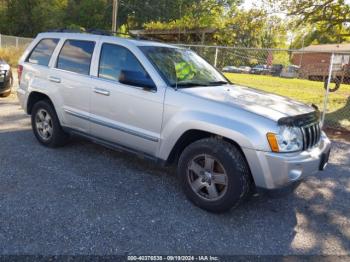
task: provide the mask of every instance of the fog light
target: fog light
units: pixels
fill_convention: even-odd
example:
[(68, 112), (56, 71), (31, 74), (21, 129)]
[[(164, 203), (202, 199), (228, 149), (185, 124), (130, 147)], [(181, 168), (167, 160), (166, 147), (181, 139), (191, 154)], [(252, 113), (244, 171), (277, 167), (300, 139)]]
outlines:
[(288, 175), (288, 176), (291, 181), (298, 180), (302, 174), (302, 170), (296, 169), (294, 169), (290, 171)]

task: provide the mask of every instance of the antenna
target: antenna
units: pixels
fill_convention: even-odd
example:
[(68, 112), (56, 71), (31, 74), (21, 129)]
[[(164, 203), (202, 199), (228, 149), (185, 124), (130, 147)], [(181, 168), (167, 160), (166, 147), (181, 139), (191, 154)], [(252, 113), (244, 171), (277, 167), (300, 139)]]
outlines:
[(175, 74), (175, 91), (179, 90), (178, 89), (178, 81), (176, 69), (176, 63), (177, 62), (173, 61)]

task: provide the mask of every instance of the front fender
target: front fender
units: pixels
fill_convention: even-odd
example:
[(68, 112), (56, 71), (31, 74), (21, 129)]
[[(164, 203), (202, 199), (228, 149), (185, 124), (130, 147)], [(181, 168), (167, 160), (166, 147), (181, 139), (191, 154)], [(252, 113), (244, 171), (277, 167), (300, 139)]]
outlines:
[(247, 121), (242, 121), (235, 119), (209, 114), (206, 112), (198, 112), (193, 111), (189, 112), (182, 112), (178, 113), (165, 123), (161, 135), (161, 141), (158, 158), (167, 159), (179, 138), (186, 132), (190, 130), (198, 130), (207, 132), (230, 139), (236, 142), (240, 147), (264, 151), (269, 151), (270, 149), (266, 137), (266, 133), (271, 131), (271, 121), (261, 117), (254, 119), (244, 119)]

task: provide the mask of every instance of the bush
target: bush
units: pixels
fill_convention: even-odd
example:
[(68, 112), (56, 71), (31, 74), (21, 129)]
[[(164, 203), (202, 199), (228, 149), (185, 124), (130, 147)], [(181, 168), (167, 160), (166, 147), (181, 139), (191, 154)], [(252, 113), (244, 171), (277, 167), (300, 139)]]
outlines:
[(20, 58), (24, 51), (24, 49), (22, 48), (10, 47), (6, 47), (4, 48), (0, 48), (0, 60), (3, 60), (7, 62), (12, 67), (16, 67)]

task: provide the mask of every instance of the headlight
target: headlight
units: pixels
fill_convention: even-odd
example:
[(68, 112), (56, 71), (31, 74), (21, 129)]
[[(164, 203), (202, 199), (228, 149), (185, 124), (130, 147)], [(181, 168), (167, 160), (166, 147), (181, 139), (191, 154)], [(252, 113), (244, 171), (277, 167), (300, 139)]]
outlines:
[(293, 152), (302, 150), (303, 146), (303, 138), (302, 134), (301, 129), (297, 127), (281, 126), (279, 130), (278, 134), (270, 133), (267, 134), (267, 138), (272, 151), (275, 152)]

